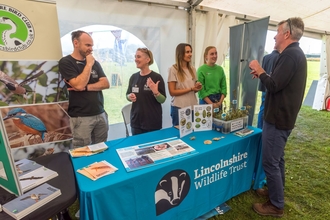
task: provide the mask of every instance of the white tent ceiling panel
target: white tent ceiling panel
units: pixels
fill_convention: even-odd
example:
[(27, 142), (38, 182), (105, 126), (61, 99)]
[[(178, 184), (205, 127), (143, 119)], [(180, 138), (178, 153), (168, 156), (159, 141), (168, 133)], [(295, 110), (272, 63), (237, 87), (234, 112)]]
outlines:
[[(244, 18), (244, 16), (251, 18), (261, 18), (270, 16), (270, 21), (275, 24), (282, 20), (285, 20), (290, 17), (301, 17), (305, 23), (306, 30), (322, 33), (326, 32), (330, 32), (330, 27), (329, 23), (330, 17), (330, 0), (315, 0), (311, 1), (307, 0), (259, 0), (245, 0), (241, 1), (225, 0), (203, 0), (197, 8), (200, 9), (211, 8), (219, 10), (220, 14), (222, 12)], [(184, 0), (173, 0), (180, 3), (184, 2), (189, 2)]]

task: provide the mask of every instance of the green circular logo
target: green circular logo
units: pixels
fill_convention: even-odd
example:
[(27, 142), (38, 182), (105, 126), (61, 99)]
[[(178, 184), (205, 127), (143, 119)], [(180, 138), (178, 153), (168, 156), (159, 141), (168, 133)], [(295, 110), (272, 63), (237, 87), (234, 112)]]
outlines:
[(23, 13), (16, 9), (10, 6), (0, 4), (0, 50), (7, 52), (17, 52), (22, 51), (28, 48), (32, 44), (35, 37), (34, 29), (31, 22)]

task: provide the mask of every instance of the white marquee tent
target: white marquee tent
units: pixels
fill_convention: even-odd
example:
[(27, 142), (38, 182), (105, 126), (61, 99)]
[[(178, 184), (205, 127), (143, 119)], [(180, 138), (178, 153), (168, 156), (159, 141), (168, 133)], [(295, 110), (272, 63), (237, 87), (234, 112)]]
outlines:
[[(305, 23), (305, 32), (304, 36), (322, 39), (323, 44), (322, 49), (320, 77), (313, 108), (320, 110), (325, 108), (324, 98), (329, 94), (330, 42), (329, 36), (330, 30), (328, 23), (330, 19), (330, 1), (322, 0), (307, 1), (303, 0), (293, 0), (289, 1), (279, 0), (275, 1), (269, 0), (245, 0), (241, 1), (223, 0), (148, 0), (92, 0), (56, 0), (61, 37), (73, 30), (90, 25), (112, 25), (130, 32), (142, 40), (145, 45), (153, 51), (160, 72), (166, 81), (168, 68), (174, 63), (174, 52), (177, 44), (183, 42), (191, 43), (194, 49), (195, 66), (199, 66), (202, 62), (201, 54), (207, 45), (217, 45), (219, 57), (217, 61), (221, 64), (227, 53), (229, 45), (229, 27), (231, 26), (269, 16), (270, 17), (269, 30), (276, 30), (277, 23), (290, 17), (301, 17)], [(164, 107), (164, 118), (169, 117), (169, 107)], [(170, 126), (170, 120), (164, 120), (164, 127)], [(169, 97), (163, 106), (169, 106)]]

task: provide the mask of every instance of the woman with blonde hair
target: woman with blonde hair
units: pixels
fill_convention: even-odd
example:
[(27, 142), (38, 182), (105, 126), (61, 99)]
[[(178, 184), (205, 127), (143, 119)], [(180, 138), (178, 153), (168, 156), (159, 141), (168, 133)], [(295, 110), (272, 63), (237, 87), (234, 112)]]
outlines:
[(160, 74), (150, 70), (149, 66), (153, 63), (153, 55), (151, 51), (146, 48), (138, 48), (135, 55), (135, 59), (136, 67), (140, 69), (140, 71), (133, 74), (130, 78), (126, 94), (127, 100), (132, 102), (131, 114), (130, 115), (131, 119), (130, 123), (131, 125), (131, 130), (133, 135), (149, 132), (149, 131), (160, 130), (162, 127), (162, 109), (161, 104), (165, 102), (166, 98), (165, 87), (164, 81)]
[(196, 69), (191, 65), (192, 49), (191, 45), (184, 43), (180, 43), (176, 48), (175, 59), (176, 63), (171, 66), (169, 70), (168, 81), (168, 86), (169, 92), (172, 97), (171, 104), (171, 109), (172, 125), (175, 126), (179, 124), (179, 119), (178, 110), (188, 106), (192, 106), (198, 104), (197, 98), (195, 93), (199, 91), (202, 87), (201, 83), (197, 82)]
[(208, 46), (204, 52), (204, 64), (198, 68), (197, 72), (198, 74), (198, 81), (202, 83), (203, 87), (198, 93), (200, 101), (200, 104), (212, 104), (214, 108), (220, 108), (222, 111), (222, 105), (223, 101), (227, 94), (227, 90), (226, 79), (224, 71), (222, 67), (216, 64), (217, 58), (217, 49), (213, 46)]

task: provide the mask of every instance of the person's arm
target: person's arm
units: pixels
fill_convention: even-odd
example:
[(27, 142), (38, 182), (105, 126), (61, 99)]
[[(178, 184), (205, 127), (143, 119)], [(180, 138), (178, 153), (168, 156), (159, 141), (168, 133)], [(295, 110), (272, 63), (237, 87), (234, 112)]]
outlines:
[(277, 65), (273, 72), (271, 76), (268, 75), (263, 73), (259, 75), (259, 77), (261, 81), (265, 86), (268, 92), (273, 93), (280, 91), (287, 86), (287, 85), (294, 76), (295, 71), (294, 71), (296, 67), (293, 59), (289, 56), (281, 56), (277, 62)]
[(193, 88), (178, 89), (174, 88), (176, 87), (176, 82), (174, 81), (170, 82), (168, 82), (168, 86), (169, 92), (171, 96), (178, 96), (194, 91)]
[(91, 71), (95, 61), (94, 57), (91, 54), (86, 57), (86, 64), (83, 70), (79, 75), (74, 78), (73, 78), (68, 81), (70, 85), (74, 90), (79, 91), (84, 91), (86, 90), (86, 86), (90, 78)]
[(155, 95), (156, 100), (160, 103), (162, 104), (163, 103), (166, 101), (166, 97), (160, 93), (157, 95)]
[(156, 83), (150, 78), (147, 79), (147, 84), (148, 86), (152, 91), (157, 101), (162, 104), (163, 103), (165, 102), (166, 98), (165, 90), (165, 86), (164, 81), (160, 74), (159, 75), (159, 76)]
[[(201, 71), (201, 67), (197, 69), (198, 83), (199, 81), (202, 85), (202, 87), (198, 92), (198, 94), (199, 98), (204, 100), (205, 102), (204, 98), (208, 97), (207, 96), (207, 94), (205, 84), (205, 77), (202, 70)], [(207, 98), (206, 102), (211, 104), (213, 102)], [(210, 102), (207, 102), (208, 101)]]
[(99, 78), (99, 81), (91, 84), (87, 84), (86, 87), (86, 91), (99, 91), (110, 88), (110, 85), (108, 80), (107, 77), (103, 77)]
[(134, 73), (130, 78), (129, 81), (127, 90), (126, 95), (126, 99), (130, 102), (135, 102), (136, 100), (136, 96), (132, 91), (133, 79), (135, 75)]
[(154, 95), (158, 103), (159, 102), (161, 104), (165, 102), (166, 100), (165, 84), (162, 77), (161, 76), (160, 74), (159, 76), (160, 78), (158, 82), (159, 82), (158, 85), (158, 92), (159, 90), (158, 94), (153, 93), (155, 94)]

